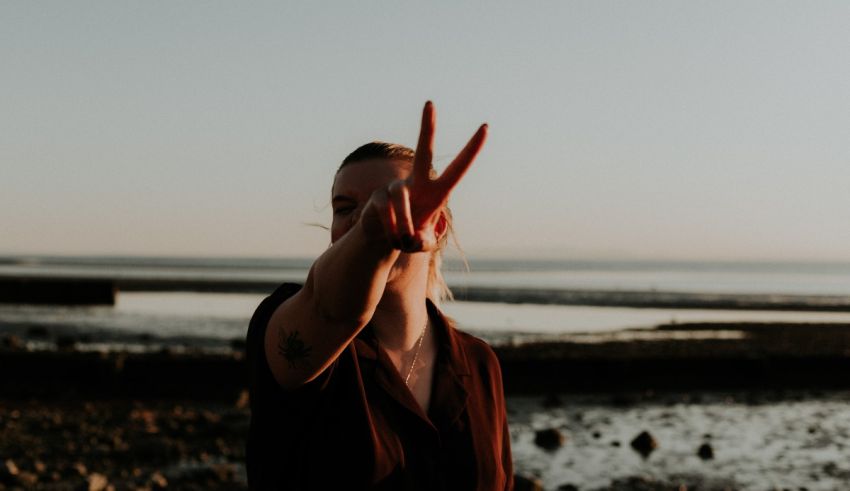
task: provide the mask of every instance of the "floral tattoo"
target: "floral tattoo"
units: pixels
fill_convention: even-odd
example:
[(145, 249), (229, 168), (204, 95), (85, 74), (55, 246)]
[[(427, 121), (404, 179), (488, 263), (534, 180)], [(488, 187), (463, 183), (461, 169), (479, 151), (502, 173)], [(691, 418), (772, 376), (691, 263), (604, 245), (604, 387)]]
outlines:
[(310, 366), (309, 358), (312, 348), (304, 343), (300, 337), (298, 331), (294, 330), (288, 333), (282, 328), (280, 332), (278, 347), (278, 353), (286, 359), (290, 368), (301, 368)]

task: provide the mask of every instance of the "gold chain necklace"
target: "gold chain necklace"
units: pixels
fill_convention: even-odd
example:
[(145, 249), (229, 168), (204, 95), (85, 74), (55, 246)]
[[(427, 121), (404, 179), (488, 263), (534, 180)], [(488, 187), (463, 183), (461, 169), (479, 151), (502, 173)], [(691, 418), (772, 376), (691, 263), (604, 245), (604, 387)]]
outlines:
[(405, 383), (409, 388), (409, 380), (417, 361), (418, 357), (424, 338), (430, 320), (426, 317), (426, 321), (421, 334), (418, 340), (417, 347), (415, 352), (413, 361), (407, 374), (405, 378)]

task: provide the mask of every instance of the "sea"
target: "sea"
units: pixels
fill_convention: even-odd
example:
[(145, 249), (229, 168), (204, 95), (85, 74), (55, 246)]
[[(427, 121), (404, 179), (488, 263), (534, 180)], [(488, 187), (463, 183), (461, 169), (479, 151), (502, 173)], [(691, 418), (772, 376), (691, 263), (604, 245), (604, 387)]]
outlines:
[[(223, 285), (251, 282), (267, 285), (267, 291), (227, 290), (226, 285), (215, 292), (182, 291), (179, 286), (163, 291), (145, 291), (143, 287), (117, 293), (115, 306), (53, 306), (0, 303), (0, 333), (22, 335), (31, 349), (50, 349), (52, 341), (40, 340), (38, 334), (76, 336), (79, 349), (106, 350), (116, 349), (145, 350), (167, 347), (212, 350), (234, 349), (243, 340), (252, 314), (263, 298), (282, 282), (303, 282), (313, 258), (213, 258), (114, 256), (0, 256), (0, 277), (106, 278), (121, 281), (135, 280), (192, 281)], [(472, 259), (448, 261), (444, 269), (448, 283), (455, 291), (478, 288), (494, 290), (531, 290), (589, 292), (613, 298), (622, 293), (664, 293), (695, 296), (735, 296), (791, 297), (808, 306), (850, 301), (850, 263), (800, 262), (616, 261), (612, 260)], [(850, 309), (821, 311), (816, 308), (771, 310), (628, 307), (611, 303), (603, 306), (538, 303), (447, 301), (440, 307), (458, 322), (459, 327), (493, 343), (562, 337), (580, 333), (594, 333), (652, 328), (662, 324), (696, 322), (781, 322), (850, 323)]]

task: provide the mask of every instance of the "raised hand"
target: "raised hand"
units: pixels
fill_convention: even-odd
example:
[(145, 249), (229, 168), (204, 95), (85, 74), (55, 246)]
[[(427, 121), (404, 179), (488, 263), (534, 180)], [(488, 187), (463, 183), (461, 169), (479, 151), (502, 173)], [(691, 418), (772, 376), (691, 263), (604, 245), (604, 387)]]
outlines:
[(446, 223), (442, 211), (452, 191), (467, 171), (482, 148), (487, 136), (488, 126), (484, 123), (440, 176), (434, 177), (432, 163), (435, 123), (435, 111), (432, 103), (428, 100), (423, 110), (420, 134), (415, 154), (412, 171), (406, 179), (394, 181), (387, 186), (376, 190), (370, 200), (371, 210), (364, 213), (374, 212), (373, 218), (380, 219), (385, 237), (394, 248), (407, 252), (431, 251), (437, 246), (439, 236), (445, 232)]

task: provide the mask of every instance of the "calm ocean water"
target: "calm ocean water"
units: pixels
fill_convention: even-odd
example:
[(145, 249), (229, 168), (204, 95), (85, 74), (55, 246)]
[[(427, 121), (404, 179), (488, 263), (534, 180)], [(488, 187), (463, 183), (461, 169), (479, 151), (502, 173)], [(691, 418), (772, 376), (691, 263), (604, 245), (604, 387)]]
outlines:
[[(850, 263), (742, 263), (674, 262), (470, 260), (470, 272), (462, 271), (458, 263), (448, 264), (447, 279), (452, 287), (472, 286), (707, 293), (744, 294), (772, 294), (850, 296)], [(264, 295), (238, 293), (122, 292), (114, 307), (53, 307), (0, 304), (0, 331), (25, 333), (35, 325), (61, 332), (88, 333), (92, 344), (150, 344), (150, 337), (197, 344), (223, 342), (243, 337), (249, 318)], [(514, 305), (493, 303), (446, 302), (444, 311), (457, 319), (461, 327), (489, 340), (568, 333), (608, 331), (652, 326), (673, 321), (761, 321), (850, 322), (850, 313), (647, 309), (545, 305)], [(311, 259), (213, 259), (118, 257), (0, 257), (0, 275), (227, 280), (304, 281)]]

